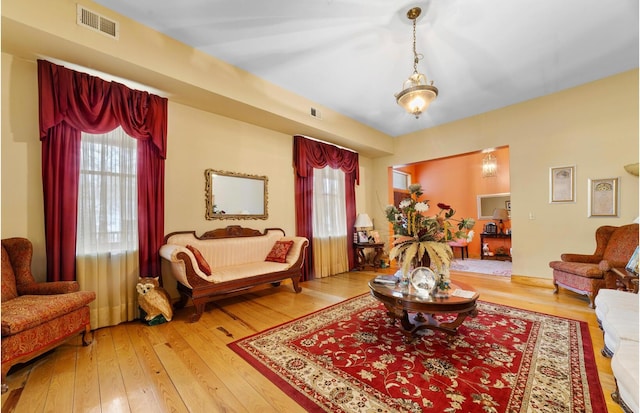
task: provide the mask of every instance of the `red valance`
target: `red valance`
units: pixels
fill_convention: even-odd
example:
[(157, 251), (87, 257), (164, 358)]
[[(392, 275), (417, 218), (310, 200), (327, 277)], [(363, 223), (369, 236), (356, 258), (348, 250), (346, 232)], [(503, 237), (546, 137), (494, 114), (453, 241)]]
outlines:
[(94, 134), (105, 133), (121, 126), (128, 135), (140, 140), (150, 140), (162, 159), (166, 159), (167, 113), (167, 99), (143, 91), (133, 90), (117, 82), (109, 82), (94, 76), (76, 71), (42, 60), (38, 60), (39, 95), (40, 101), (40, 137), (43, 141), (51, 128), (64, 121), (75, 129)]
[(328, 166), (334, 169), (340, 169), (346, 174), (350, 174), (354, 177), (356, 184), (359, 184), (359, 157), (358, 153), (344, 149), (328, 144), (312, 140), (296, 134), (294, 137), (294, 164), (297, 175), (301, 177), (309, 177), (312, 169), (321, 169)]

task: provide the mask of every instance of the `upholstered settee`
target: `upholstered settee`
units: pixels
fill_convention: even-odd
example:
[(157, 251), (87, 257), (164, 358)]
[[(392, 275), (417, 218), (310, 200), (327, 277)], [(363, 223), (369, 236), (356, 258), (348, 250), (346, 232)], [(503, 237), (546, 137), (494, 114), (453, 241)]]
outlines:
[(611, 269), (616, 268), (624, 268), (638, 245), (638, 224), (630, 224), (618, 227), (614, 226), (601, 226), (596, 231), (596, 248), (594, 253), (589, 255), (569, 253), (561, 254), (561, 261), (552, 261), (548, 264), (553, 270), (554, 293), (558, 293), (559, 286), (589, 297), (589, 307), (594, 307), (594, 300), (600, 288), (616, 288), (617, 276)]
[[(601, 289), (595, 299), (597, 321), (603, 330), (604, 346), (601, 353), (608, 357), (612, 357), (611, 366), (616, 384), (616, 388), (611, 397), (619, 403), (625, 412), (633, 412), (638, 413), (640, 404), (639, 387), (639, 375), (638, 364), (640, 351), (639, 314), (639, 295), (630, 292), (608, 289)], [(638, 282), (637, 277), (634, 282)]]
[(19, 363), (25, 362), (50, 350), (72, 336), (82, 332), (84, 346), (91, 342), (90, 328), (89, 305), (96, 298), (95, 291), (79, 291), (78, 282), (71, 281), (36, 283), (31, 272), (31, 263), (33, 251), (31, 242), (24, 238), (10, 238), (1, 240), (2, 249), (1, 330), (2, 392), (7, 390), (5, 379), (11, 367)]
[(180, 300), (175, 307), (182, 308), (190, 298), (195, 306), (195, 312), (189, 319), (193, 322), (198, 321), (204, 311), (206, 303), (228, 294), (243, 291), (256, 286), (269, 283), (276, 284), (286, 279), (291, 279), (295, 292), (301, 292), (299, 282), (309, 240), (303, 237), (287, 236), (282, 229), (274, 228), (267, 229), (262, 233), (258, 230), (236, 226), (229, 226), (196, 236), (195, 231), (174, 232), (165, 236), (165, 243), (160, 250), (160, 256), (169, 263), (171, 275), (176, 279)]

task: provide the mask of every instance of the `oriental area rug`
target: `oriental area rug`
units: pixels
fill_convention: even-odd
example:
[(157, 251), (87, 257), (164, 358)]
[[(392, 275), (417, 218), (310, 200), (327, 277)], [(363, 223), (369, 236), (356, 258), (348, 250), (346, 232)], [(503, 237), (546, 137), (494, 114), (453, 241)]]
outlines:
[(465, 259), (463, 260), (457, 258), (451, 261), (451, 270), (466, 272), (470, 272), (509, 277), (512, 273), (512, 263), (509, 261), (489, 260), (471, 259)]
[(485, 302), (478, 302), (478, 316), (467, 318), (454, 337), (439, 331), (425, 330), (411, 342), (406, 342), (398, 327), (389, 323), (384, 306), (368, 295), (362, 295), (273, 328), (229, 344), (233, 350), (310, 412), (505, 412), (607, 412), (596, 368), (591, 340), (586, 323)]

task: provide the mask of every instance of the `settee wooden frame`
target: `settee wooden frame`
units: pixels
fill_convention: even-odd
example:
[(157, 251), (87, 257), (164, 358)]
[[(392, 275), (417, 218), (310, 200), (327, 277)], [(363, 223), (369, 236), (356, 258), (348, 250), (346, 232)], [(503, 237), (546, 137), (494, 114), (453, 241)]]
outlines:
[[(178, 281), (177, 289), (180, 294), (180, 300), (173, 305), (177, 310), (185, 307), (190, 298), (196, 310), (189, 318), (189, 322), (197, 322), (203, 314), (206, 304), (221, 298), (240, 293), (251, 288), (270, 283), (277, 287), (282, 280), (291, 279), (295, 293), (301, 292), (300, 281), (302, 274), (302, 268), (306, 255), (306, 250), (308, 246), (308, 240), (305, 240), (299, 255), (297, 261), (286, 270), (263, 274), (258, 274), (250, 277), (222, 282), (209, 282), (198, 275), (189, 256), (184, 252), (178, 252), (176, 257), (184, 261), (187, 280), (193, 288), (189, 288)], [(197, 240), (206, 240), (247, 237), (266, 236), (268, 232), (274, 230), (281, 231), (284, 237), (285, 231), (280, 228), (266, 228), (262, 233), (258, 230), (242, 227), (238, 225), (232, 225), (225, 228), (215, 229), (204, 233), (200, 236), (196, 235), (195, 231), (181, 231), (173, 232), (165, 236), (164, 241), (166, 245), (171, 236), (179, 234), (192, 234)]]

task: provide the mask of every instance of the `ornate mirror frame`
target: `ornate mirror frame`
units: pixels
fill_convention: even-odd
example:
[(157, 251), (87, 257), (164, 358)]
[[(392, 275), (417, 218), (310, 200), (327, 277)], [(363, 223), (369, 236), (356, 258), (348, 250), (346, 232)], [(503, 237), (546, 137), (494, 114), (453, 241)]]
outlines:
[(206, 220), (225, 219), (268, 219), (268, 178), (264, 176), (254, 175), (211, 169), (205, 169), (205, 216)]

